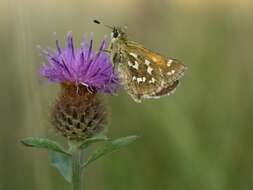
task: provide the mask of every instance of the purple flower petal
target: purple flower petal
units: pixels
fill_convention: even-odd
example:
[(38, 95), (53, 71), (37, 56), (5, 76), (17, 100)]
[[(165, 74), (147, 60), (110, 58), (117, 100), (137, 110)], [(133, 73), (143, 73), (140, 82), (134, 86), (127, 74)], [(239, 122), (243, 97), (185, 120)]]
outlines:
[(84, 85), (90, 88), (103, 93), (107, 93), (111, 94), (116, 92), (119, 87), (120, 83), (118, 77), (114, 71), (108, 55), (103, 52), (106, 46), (106, 41), (104, 40), (102, 41), (98, 52), (92, 52), (93, 42), (93, 33), (91, 36), (89, 45), (88, 47), (84, 38), (80, 48), (75, 48), (74, 46), (73, 37), (70, 31), (67, 36), (66, 48), (62, 48), (58, 39), (55, 40), (56, 44), (56, 51), (49, 51), (43, 50), (41, 51), (47, 59), (48, 64), (43, 66), (40, 70), (40, 74), (48, 79), (50, 82), (61, 83), (71, 82), (76, 85)]

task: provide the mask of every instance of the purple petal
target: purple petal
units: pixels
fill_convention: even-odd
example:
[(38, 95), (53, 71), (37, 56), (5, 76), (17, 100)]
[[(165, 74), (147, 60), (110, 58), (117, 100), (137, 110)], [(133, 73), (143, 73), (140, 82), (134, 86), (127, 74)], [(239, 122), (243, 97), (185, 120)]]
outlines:
[(47, 58), (48, 64), (42, 67), (40, 71), (40, 74), (45, 77), (51, 82), (62, 83), (67, 82), (71, 82), (76, 85), (84, 85), (88, 88), (94, 89), (103, 93), (114, 93), (119, 87), (119, 81), (117, 76), (114, 72), (113, 66), (110, 62), (109, 56), (105, 53), (103, 51), (106, 46), (106, 40), (102, 41), (98, 52), (92, 52), (93, 44), (93, 33), (91, 36), (89, 46), (87, 46), (84, 38), (80, 48), (74, 48), (73, 38), (71, 31), (67, 35), (67, 41), (66, 48), (61, 48), (60, 44), (58, 39), (56, 37), (56, 47), (57, 51), (47, 50), (40, 50)]

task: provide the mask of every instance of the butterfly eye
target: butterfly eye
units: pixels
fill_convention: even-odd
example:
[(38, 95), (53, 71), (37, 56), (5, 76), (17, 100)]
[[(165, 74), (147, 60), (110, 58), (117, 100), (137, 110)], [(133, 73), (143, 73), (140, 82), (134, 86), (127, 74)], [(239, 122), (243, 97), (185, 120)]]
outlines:
[(113, 32), (113, 37), (116, 38), (117, 38), (119, 34), (117, 30), (116, 30), (114, 31)]

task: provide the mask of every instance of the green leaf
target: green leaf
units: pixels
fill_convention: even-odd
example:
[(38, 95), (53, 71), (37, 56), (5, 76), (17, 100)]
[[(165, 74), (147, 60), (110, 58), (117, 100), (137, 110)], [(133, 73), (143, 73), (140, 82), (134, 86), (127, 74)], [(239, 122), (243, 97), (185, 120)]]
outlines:
[(72, 173), (71, 166), (71, 155), (69, 152), (65, 151), (63, 147), (62, 147), (56, 142), (48, 139), (42, 138), (38, 138), (31, 137), (21, 140), (21, 143), (25, 145), (26, 146), (38, 148), (44, 148), (48, 150), (51, 158), (51, 164), (58, 169), (58, 170), (63, 177), (69, 182), (71, 182)]
[(113, 140), (104, 145), (93, 153), (87, 160), (83, 165), (83, 167), (85, 167), (94, 161), (104, 156), (105, 155), (117, 150), (130, 144), (139, 138), (138, 136), (126, 136), (128, 137), (124, 137), (114, 140)]
[(51, 165), (54, 166), (65, 179), (67, 181), (70, 183), (71, 183), (72, 177), (72, 172), (71, 159), (68, 155), (58, 152), (51, 150), (49, 150), (49, 152), (51, 159)]
[(64, 148), (62, 147), (56, 142), (48, 139), (42, 138), (28, 137), (30, 138), (23, 139), (22, 138), (21, 143), (25, 145), (26, 146), (40, 148), (44, 148), (58, 152), (65, 154), (69, 156), (71, 156), (71, 154), (64, 150)]
[(86, 139), (79, 147), (80, 149), (84, 149), (91, 145), (92, 144), (103, 141), (106, 141), (110, 139), (106, 136), (102, 134), (100, 134), (96, 136), (91, 138)]

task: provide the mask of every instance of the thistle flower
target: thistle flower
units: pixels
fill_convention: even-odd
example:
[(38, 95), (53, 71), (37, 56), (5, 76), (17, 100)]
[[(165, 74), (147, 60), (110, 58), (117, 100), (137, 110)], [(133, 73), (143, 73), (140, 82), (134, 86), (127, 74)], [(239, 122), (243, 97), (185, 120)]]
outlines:
[(40, 71), (41, 75), (49, 79), (49, 81), (57, 83), (65, 83), (86, 86), (92, 90), (107, 93), (114, 93), (119, 86), (119, 82), (117, 77), (114, 72), (108, 56), (104, 51), (106, 44), (105, 40), (103, 40), (97, 53), (92, 51), (93, 43), (93, 37), (91, 36), (90, 43), (88, 47), (85, 40), (82, 41), (81, 48), (74, 48), (73, 38), (71, 31), (67, 35), (67, 48), (61, 48), (59, 40), (56, 39), (56, 43), (57, 51), (47, 50), (42, 52), (46, 55), (48, 64), (43, 66)]
[[(105, 40), (102, 41), (99, 51), (96, 53), (92, 51), (93, 38), (87, 47), (84, 39), (81, 48), (74, 48), (72, 33), (68, 33), (67, 38), (67, 48), (61, 48), (58, 39), (56, 43), (57, 50), (42, 50), (42, 53), (46, 56), (48, 64), (44, 65), (40, 71), (42, 76), (46, 77), (49, 81), (60, 84), (61, 88), (59, 96), (56, 100), (51, 112), (51, 121), (56, 130), (62, 135), (67, 138), (69, 147), (66, 151), (58, 142), (45, 138), (41, 138), (31, 137), (21, 140), (21, 143), (29, 147), (44, 148), (48, 150), (51, 158), (51, 163), (60, 173), (66, 180), (72, 184), (73, 190), (79, 190), (84, 189), (83, 176), (83, 170), (86, 166), (105, 155), (126, 146), (137, 139), (137, 136), (129, 136), (120, 138), (113, 140), (109, 140), (104, 134), (90, 139), (93, 136), (103, 131), (107, 122), (107, 112), (100, 98), (98, 98), (98, 93), (105, 93), (110, 95), (114, 94), (119, 87), (119, 81), (110, 62), (109, 58), (103, 51), (105, 47)], [(94, 152), (85, 160), (84, 152), (86, 148), (95, 143), (102, 141), (108, 141), (102, 144), (100, 148)]]
[(96, 94), (99, 92), (109, 94), (114, 94), (119, 87), (119, 81), (117, 76), (114, 71), (108, 55), (106, 55), (103, 51), (106, 45), (105, 39), (103, 40), (97, 53), (92, 51), (93, 41), (92, 36), (88, 47), (84, 39), (81, 45), (81, 48), (74, 48), (72, 33), (70, 31), (67, 36), (67, 48), (61, 48), (59, 41), (56, 39), (56, 51), (52, 50), (47, 51), (43, 50), (43, 54), (46, 56), (48, 64), (43, 66), (40, 71), (41, 75), (47, 78), (50, 82), (59, 83), (61, 84), (61, 92), (52, 110), (51, 116), (53, 125), (61, 134), (69, 139), (80, 140), (90, 137), (104, 130), (106, 122), (106, 110), (103, 104)]

